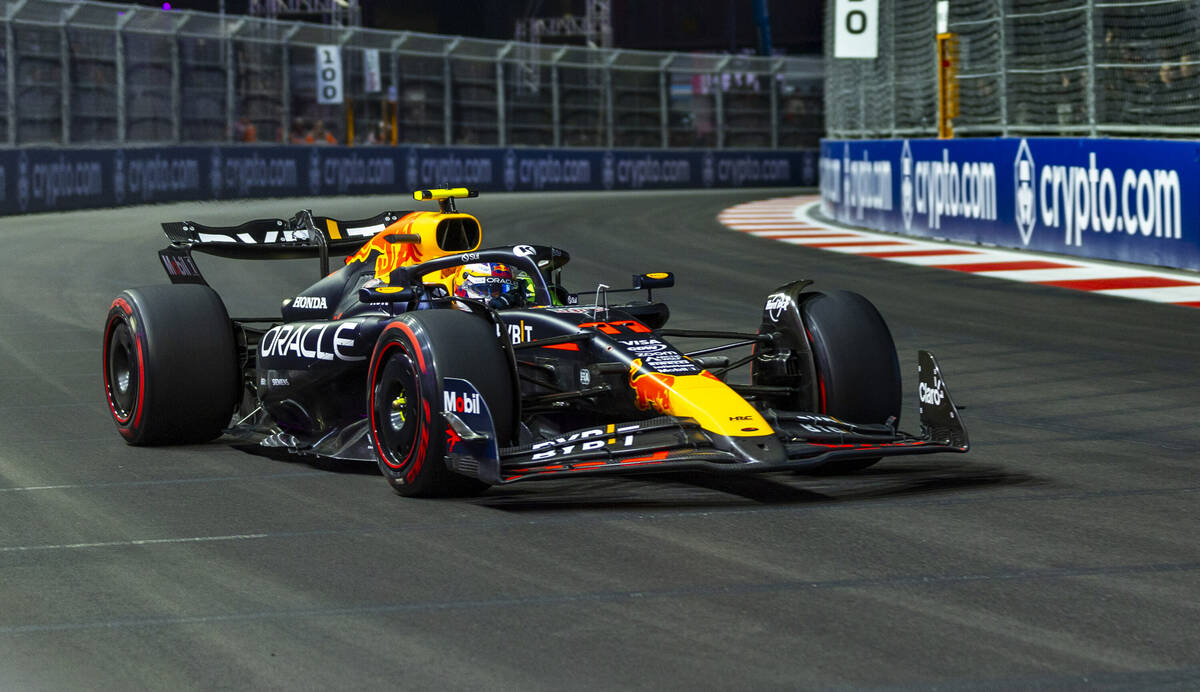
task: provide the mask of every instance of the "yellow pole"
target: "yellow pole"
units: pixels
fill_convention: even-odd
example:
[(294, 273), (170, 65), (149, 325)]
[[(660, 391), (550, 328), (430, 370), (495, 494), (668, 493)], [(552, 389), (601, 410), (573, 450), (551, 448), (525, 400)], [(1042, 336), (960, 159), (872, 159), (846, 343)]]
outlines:
[(391, 105), (391, 144), (394, 146), (398, 144), (398, 102), (393, 102)]
[(355, 136), (354, 133), (354, 114), (353, 101), (347, 98), (347, 126), (346, 130), (347, 136), (346, 142), (348, 146), (353, 146)]
[(957, 78), (958, 44), (957, 35), (952, 33), (939, 33), (937, 37), (938, 83), (938, 138), (943, 139), (954, 138), (953, 119), (959, 115), (959, 99)]

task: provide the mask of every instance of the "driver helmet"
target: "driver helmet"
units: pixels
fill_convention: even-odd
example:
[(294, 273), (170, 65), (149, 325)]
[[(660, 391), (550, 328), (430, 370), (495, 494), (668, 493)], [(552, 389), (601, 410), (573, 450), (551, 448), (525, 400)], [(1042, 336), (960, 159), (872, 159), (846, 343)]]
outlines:
[(455, 296), (490, 303), (503, 297), (503, 301), (515, 306), (524, 302), (524, 284), (509, 265), (498, 263), (477, 263), (463, 266), (453, 280), (453, 292)]

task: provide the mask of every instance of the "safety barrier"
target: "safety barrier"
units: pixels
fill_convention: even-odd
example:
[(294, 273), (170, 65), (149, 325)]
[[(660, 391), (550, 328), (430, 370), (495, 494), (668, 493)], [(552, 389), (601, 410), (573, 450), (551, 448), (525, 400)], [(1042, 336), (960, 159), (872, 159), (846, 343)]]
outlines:
[(106, 207), (155, 202), (273, 197), (310, 197), (339, 194), (394, 194), (407, 196), (412, 189), (453, 184), (489, 191), (616, 190), (817, 185), (817, 150), (665, 150), (421, 147), (262, 146), (234, 146), (68, 149), (28, 148), (0, 151), (0, 214)]
[[(952, 122), (956, 136), (1061, 136), (1196, 137), (1200, 132), (1200, 8), (1197, 3), (1166, 0), (955, 0), (945, 3), (922, 0), (873, 0), (869, 2), (826, 0), (825, 25), (826, 87), (825, 93), (826, 131), (829, 138), (933, 137), (938, 133), (939, 75), (938, 31), (952, 38), (959, 49), (946, 56), (952, 65), (953, 99), (960, 107)], [(837, 58), (837, 40), (867, 38), (877, 38), (877, 55)], [(938, 5), (946, 7), (945, 27), (938, 28)]]
[(821, 191), (824, 212), (837, 220), (886, 231), (1109, 260), (1200, 270), (1200, 196), (1188, 191), (1200, 190), (1200, 144), (1184, 141), (1048, 138), (1000, 139), (823, 141), (821, 151)]
[(816, 56), (755, 56), (660, 52), (495, 40), (284, 21), (237, 15), (80, 0), (14, 0), (0, 4), (0, 142), (12, 146), (166, 144), (176, 145), (243, 142), (300, 143), (333, 139), (342, 144), (404, 144), (442, 146), (533, 146), (614, 148), (740, 148), (815, 147), (822, 130), (822, 60)]

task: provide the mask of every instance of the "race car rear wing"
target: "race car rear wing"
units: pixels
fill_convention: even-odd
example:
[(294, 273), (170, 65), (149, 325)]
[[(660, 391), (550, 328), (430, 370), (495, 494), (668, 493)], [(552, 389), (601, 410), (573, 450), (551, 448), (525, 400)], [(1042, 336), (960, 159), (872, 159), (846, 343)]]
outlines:
[(357, 251), (362, 244), (411, 211), (385, 211), (366, 219), (342, 220), (321, 216), (313, 216), (311, 210), (303, 210), (291, 219), (260, 219), (229, 227), (206, 226), (192, 221), (162, 223), (162, 229), (172, 244), (158, 253), (172, 283), (205, 283), (190, 253), (196, 251), (227, 258), (264, 260), (316, 258), (321, 259), (321, 276), (329, 274), (329, 256), (345, 256)]
[(374, 235), (411, 211), (385, 211), (369, 218), (345, 221), (321, 216), (312, 216), (311, 211), (304, 210), (290, 220), (278, 219), (260, 219), (229, 227), (206, 226), (192, 221), (163, 223), (162, 228), (172, 244), (189, 246), (193, 250), (233, 259), (292, 259), (318, 256), (323, 244), (331, 254), (351, 254)]

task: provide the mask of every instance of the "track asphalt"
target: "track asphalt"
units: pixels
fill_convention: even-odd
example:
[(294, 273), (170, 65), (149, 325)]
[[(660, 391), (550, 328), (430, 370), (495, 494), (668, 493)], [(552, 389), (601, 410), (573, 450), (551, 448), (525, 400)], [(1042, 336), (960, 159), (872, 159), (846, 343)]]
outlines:
[[(716, 218), (727, 207), (786, 194), (776, 190), (673, 192), (486, 195), (461, 206), (482, 219), (486, 244), (533, 242), (559, 245), (573, 254), (566, 276), (574, 290), (624, 283), (633, 272), (674, 270), (678, 287), (662, 293), (673, 309), (672, 326), (754, 330), (765, 295), (797, 277), (861, 292), (877, 304), (896, 335), (908, 391), (902, 428), (916, 425), (916, 349), (935, 351), (972, 436), (970, 454), (896, 458), (858, 474), (817, 478), (784, 474), (731, 479), (698, 475), (541, 482), (502, 488), (470, 500), (422, 501), (398, 498), (369, 465), (332, 465), (254, 455), (227, 443), (156, 449), (130, 449), (116, 434), (102, 399), (100, 328), (111, 298), (124, 287), (166, 282), (154, 252), (165, 244), (157, 221), (190, 219), (215, 225), (293, 214), (303, 201), (186, 204), (0, 218), (0, 690), (255, 689), (939, 689), (1194, 689), (1200, 685), (1200, 395), (1200, 314), (1196, 310), (831, 252), (728, 231)], [(316, 277), (315, 262), (244, 263), (203, 258), (199, 262), (236, 314), (260, 314)], [(415, 204), (398, 197), (321, 199), (316, 212), (346, 219)]]

